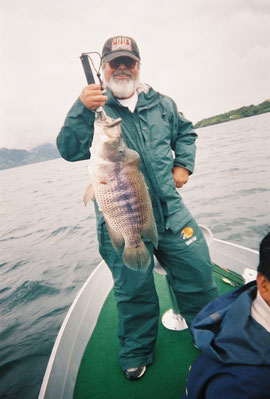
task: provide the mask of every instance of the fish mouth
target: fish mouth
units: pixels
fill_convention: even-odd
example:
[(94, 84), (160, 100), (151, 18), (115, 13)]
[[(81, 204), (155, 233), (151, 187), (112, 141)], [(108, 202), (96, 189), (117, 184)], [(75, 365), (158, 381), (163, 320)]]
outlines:
[(121, 123), (122, 119), (120, 118), (116, 119), (111, 119), (110, 121), (106, 121), (105, 124), (106, 127), (113, 127)]
[(104, 129), (105, 133), (109, 138), (113, 138), (120, 137), (121, 135), (121, 123), (122, 119), (120, 118), (116, 119), (110, 119), (104, 122)]
[(113, 139), (121, 136), (121, 123), (122, 119), (120, 118), (114, 119), (109, 117), (106, 113), (102, 107), (99, 107), (96, 113), (96, 120), (98, 124), (100, 124), (103, 128), (104, 132), (109, 138)]

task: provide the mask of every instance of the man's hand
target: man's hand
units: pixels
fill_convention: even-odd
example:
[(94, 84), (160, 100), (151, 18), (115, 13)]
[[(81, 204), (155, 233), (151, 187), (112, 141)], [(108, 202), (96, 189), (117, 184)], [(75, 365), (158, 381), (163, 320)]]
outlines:
[(176, 188), (180, 188), (185, 184), (188, 182), (189, 176), (189, 171), (186, 169), (182, 167), (176, 166), (175, 165), (172, 172)]
[(84, 88), (80, 96), (80, 99), (84, 106), (90, 110), (93, 111), (97, 108), (104, 105), (108, 98), (104, 95), (103, 94), (101, 90), (101, 86), (98, 84), (90, 84)]

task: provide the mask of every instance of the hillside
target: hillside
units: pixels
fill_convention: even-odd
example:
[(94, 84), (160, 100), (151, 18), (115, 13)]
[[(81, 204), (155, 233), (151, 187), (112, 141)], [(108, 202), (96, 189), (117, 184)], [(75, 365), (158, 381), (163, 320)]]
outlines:
[(233, 110), (226, 113), (203, 119), (196, 123), (194, 127), (196, 128), (203, 127), (220, 123), (226, 122), (232, 120), (243, 118), (251, 116), (258, 115), (263, 113), (270, 112), (270, 100), (267, 100), (257, 105), (244, 106), (238, 109)]
[(45, 161), (61, 157), (57, 149), (54, 145), (50, 144), (44, 144), (36, 147), (29, 151), (20, 149), (14, 149), (0, 148), (0, 170), (33, 163)]
[[(47, 143), (36, 147), (29, 151), (20, 149), (14, 149), (0, 148), (0, 170), (6, 169), (18, 166), (55, 159), (60, 157), (58, 150), (54, 145)], [(207, 118), (201, 120), (194, 125), (195, 128), (198, 128), (216, 124), (247, 117), (257, 115), (268, 112), (270, 112), (270, 100), (267, 100), (257, 105), (244, 106), (240, 108), (221, 114)]]

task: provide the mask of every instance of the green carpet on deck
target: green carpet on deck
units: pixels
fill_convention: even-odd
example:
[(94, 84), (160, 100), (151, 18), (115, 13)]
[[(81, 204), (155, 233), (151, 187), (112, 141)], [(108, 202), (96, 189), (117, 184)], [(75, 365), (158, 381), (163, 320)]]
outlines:
[[(200, 352), (193, 345), (192, 338), (188, 329), (180, 332), (168, 330), (160, 323), (155, 353), (154, 363), (148, 367), (146, 375), (142, 379), (132, 382), (128, 381), (121, 370), (118, 363), (117, 313), (113, 293), (111, 292), (107, 299), (100, 315), (95, 329), (85, 351), (78, 374), (73, 399), (180, 399), (185, 386), (189, 368)], [(229, 273), (225, 270), (213, 265), (215, 279), (220, 293), (223, 294), (243, 284), (243, 278), (235, 273)], [(171, 307), (171, 303), (165, 278), (155, 273), (155, 281), (160, 303), (160, 315)], [(226, 279), (230, 279), (230, 285)]]

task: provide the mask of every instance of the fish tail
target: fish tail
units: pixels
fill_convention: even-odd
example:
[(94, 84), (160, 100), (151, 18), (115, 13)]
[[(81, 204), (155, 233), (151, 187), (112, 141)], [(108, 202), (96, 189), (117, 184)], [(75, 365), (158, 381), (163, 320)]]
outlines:
[(123, 261), (127, 267), (128, 267), (133, 270), (137, 271), (146, 272), (151, 262), (151, 258), (149, 252), (146, 247), (143, 241), (141, 241), (140, 245), (137, 247), (131, 247), (125, 246), (123, 254)]

